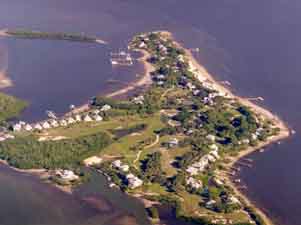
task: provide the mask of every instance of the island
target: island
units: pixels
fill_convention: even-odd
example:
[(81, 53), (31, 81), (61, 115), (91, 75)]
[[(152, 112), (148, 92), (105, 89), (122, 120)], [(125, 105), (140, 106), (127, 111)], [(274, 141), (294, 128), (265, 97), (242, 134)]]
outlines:
[(159, 205), (164, 205), (171, 209), (176, 218), (198, 224), (272, 225), (272, 221), (243, 195), (232, 176), (238, 168), (235, 163), (244, 156), (289, 136), (290, 132), (284, 122), (267, 110), (246, 99), (236, 96), (232, 92), (217, 81), (196, 61), (191, 52), (181, 46), (170, 33), (163, 31), (137, 34), (129, 45), (129, 49), (141, 52), (143, 61), (147, 69), (142, 80), (151, 82), (138, 82), (146, 87), (140, 94), (121, 100), (115, 97), (119, 94), (123, 94), (132, 88), (127, 88), (107, 97), (99, 96), (92, 99), (89, 107), (84, 110), (73, 111), (61, 118), (52, 118), (32, 124), (21, 121), (7, 126), (0, 136), (0, 158), (11, 166), (22, 171), (38, 170), (52, 182), (72, 192), (72, 185), (77, 185), (89, 178), (86, 167), (105, 175), (112, 188), (118, 188), (122, 191), (138, 198), (144, 203), (152, 224), (160, 224)]
[(102, 44), (106, 44), (108, 43), (104, 41), (95, 37), (90, 36), (83, 34), (72, 33), (56, 32), (46, 32), (27, 30), (10, 30), (2, 29), (4, 30), (0, 30), (0, 36), (9, 37), (19, 38), (24, 39), (31, 39), (52, 40), (61, 40), (77, 42), (98, 43)]

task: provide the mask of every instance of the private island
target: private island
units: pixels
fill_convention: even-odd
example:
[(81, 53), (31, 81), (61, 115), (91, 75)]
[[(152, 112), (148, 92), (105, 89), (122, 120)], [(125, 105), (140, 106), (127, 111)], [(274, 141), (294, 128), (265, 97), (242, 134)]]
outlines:
[[(152, 32), (136, 35), (128, 46), (131, 50), (141, 52), (146, 69), (146, 73), (143, 79), (152, 81), (141, 93), (124, 100), (108, 97), (98, 96), (92, 99), (89, 107), (84, 110), (74, 110), (64, 117), (50, 119), (32, 124), (21, 121), (13, 124), (6, 122), (8, 118), (16, 116), (27, 104), (12, 97), (0, 94), (1, 113), (0, 158), (12, 167), (22, 171), (29, 171), (40, 174), (46, 179), (65, 189), (70, 191), (73, 185), (77, 185), (89, 178), (89, 172), (85, 171), (86, 166), (107, 176), (110, 186), (143, 200), (152, 224), (160, 224), (157, 205), (168, 205), (178, 219), (198, 224), (268, 225), (273, 223), (240, 192), (239, 180), (232, 177), (239, 168), (238, 162), (248, 165), (248, 161), (243, 161), (242, 157), (269, 144), (288, 137), (290, 133), (286, 125), (270, 112), (243, 98), (238, 97), (210, 76), (206, 70), (195, 60), (191, 53), (174, 40), (173, 36), (167, 32)], [(39, 34), (11, 33), (11, 35), (34, 37)]]

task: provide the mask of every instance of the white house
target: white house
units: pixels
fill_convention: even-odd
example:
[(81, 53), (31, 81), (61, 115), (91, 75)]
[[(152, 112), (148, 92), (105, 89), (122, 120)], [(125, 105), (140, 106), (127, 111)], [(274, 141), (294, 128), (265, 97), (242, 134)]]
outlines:
[(22, 127), (23, 126), (19, 123), (18, 123), (14, 125), (13, 126), (13, 130), (16, 131), (21, 131)]
[(94, 118), (95, 121), (102, 121), (104, 119), (99, 115), (95, 115)]
[(143, 181), (134, 175), (133, 174), (129, 174), (126, 176), (128, 183), (128, 187), (132, 189), (134, 189), (142, 185), (143, 183)]
[(142, 41), (139, 45), (139, 46), (137, 47), (142, 48), (146, 47), (146, 45), (144, 41)]
[(60, 121), (60, 125), (63, 126), (67, 126), (67, 121), (63, 119)]
[(106, 104), (105, 106), (104, 104), (100, 110), (101, 111), (107, 111), (111, 109), (112, 107), (110, 105)]
[(50, 125), (46, 120), (43, 124), (42, 122), (42, 126), (44, 129), (48, 129), (52, 127)]
[(203, 187), (203, 185), (202, 181), (196, 179), (192, 177), (188, 177), (190, 178), (186, 179), (186, 184), (192, 188), (195, 189), (199, 189)]
[(122, 163), (120, 160), (116, 160), (112, 162), (112, 166), (118, 169), (121, 167)]
[(82, 121), (81, 115), (76, 115), (75, 118), (76, 121), (78, 122)]
[(120, 170), (124, 172), (128, 172), (129, 170), (129, 166), (125, 164), (123, 164), (122, 166), (121, 164)]
[(79, 176), (75, 174), (74, 173), (73, 171), (69, 170), (57, 170), (56, 173), (57, 176), (67, 181), (73, 181), (79, 179)]
[(84, 118), (84, 121), (87, 122), (91, 122), (92, 120), (92, 118), (88, 115), (87, 114)]
[(57, 121), (55, 120), (51, 120), (50, 125), (55, 128), (56, 127), (60, 126), (59, 125)]
[(34, 129), (38, 130), (42, 130), (43, 128), (40, 123), (37, 123), (34, 127)]
[(33, 129), (31, 125), (30, 124), (26, 124), (24, 128), (26, 131), (31, 131)]
[(76, 122), (72, 117), (69, 117), (67, 120), (68, 125), (69, 124), (72, 124)]

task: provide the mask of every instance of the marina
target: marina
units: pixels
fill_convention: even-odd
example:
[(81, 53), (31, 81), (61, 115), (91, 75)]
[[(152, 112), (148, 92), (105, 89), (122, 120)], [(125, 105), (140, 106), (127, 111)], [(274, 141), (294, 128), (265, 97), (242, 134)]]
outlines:
[(133, 65), (133, 60), (130, 53), (128, 53), (124, 51), (121, 51), (117, 53), (113, 53), (109, 54), (111, 55), (111, 64), (114, 66), (129, 66)]

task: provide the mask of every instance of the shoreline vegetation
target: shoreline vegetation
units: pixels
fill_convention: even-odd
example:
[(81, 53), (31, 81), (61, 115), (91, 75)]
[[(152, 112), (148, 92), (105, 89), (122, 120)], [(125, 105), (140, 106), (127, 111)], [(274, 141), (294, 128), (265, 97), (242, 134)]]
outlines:
[(96, 43), (103, 44), (107, 44), (107, 42), (96, 37), (90, 36), (83, 34), (72, 33), (54, 32), (43, 32), (39, 31), (23, 30), (11, 30), (3, 29), (1, 30), (0, 31), (0, 36), (5, 37), (11, 37), (23, 39), (31, 39), (52, 40), (61, 40), (77, 42)]
[[(49, 176), (49, 171), (62, 169), (77, 171), (84, 164), (106, 175), (111, 187), (116, 186), (126, 193), (141, 199), (150, 214), (153, 224), (159, 224), (156, 204), (166, 204), (172, 208), (176, 218), (205, 225), (220, 224), (249, 225), (255, 223), (259, 225), (274, 225), (270, 218), (245, 196), (238, 188), (230, 174), (238, 161), (245, 156), (266, 146), (286, 138), (290, 135), (289, 129), (283, 121), (268, 110), (244, 98), (234, 95), (231, 90), (215, 80), (195, 58), (190, 51), (185, 49), (167, 30), (136, 35), (129, 46), (131, 50), (139, 51), (144, 55), (139, 59), (144, 65), (145, 73), (138, 81), (105, 96), (96, 97), (90, 107), (86, 104), (66, 114), (69, 118), (77, 114), (100, 115), (102, 119), (100, 122), (74, 123), (61, 127), (54, 127), (36, 131), (12, 132), (14, 139), (0, 142), (0, 158), (12, 166), (40, 176)], [(66, 40), (64, 35), (31, 33), (13, 33), (22, 38), (62, 39)], [(146, 87), (142, 94), (125, 100), (116, 100), (116, 96), (122, 95), (141, 87)], [(65, 137), (63, 140), (40, 142), (39, 137)], [(77, 36), (67, 36), (68, 40), (83, 40)], [(0, 31), (0, 36), (10, 35), (8, 31)], [(70, 193), (71, 185), (61, 189)], [(83, 163), (83, 158), (87, 158), (88, 163)], [(57, 152), (64, 145), (65, 150)], [(93, 39), (83, 38), (88, 42)]]

